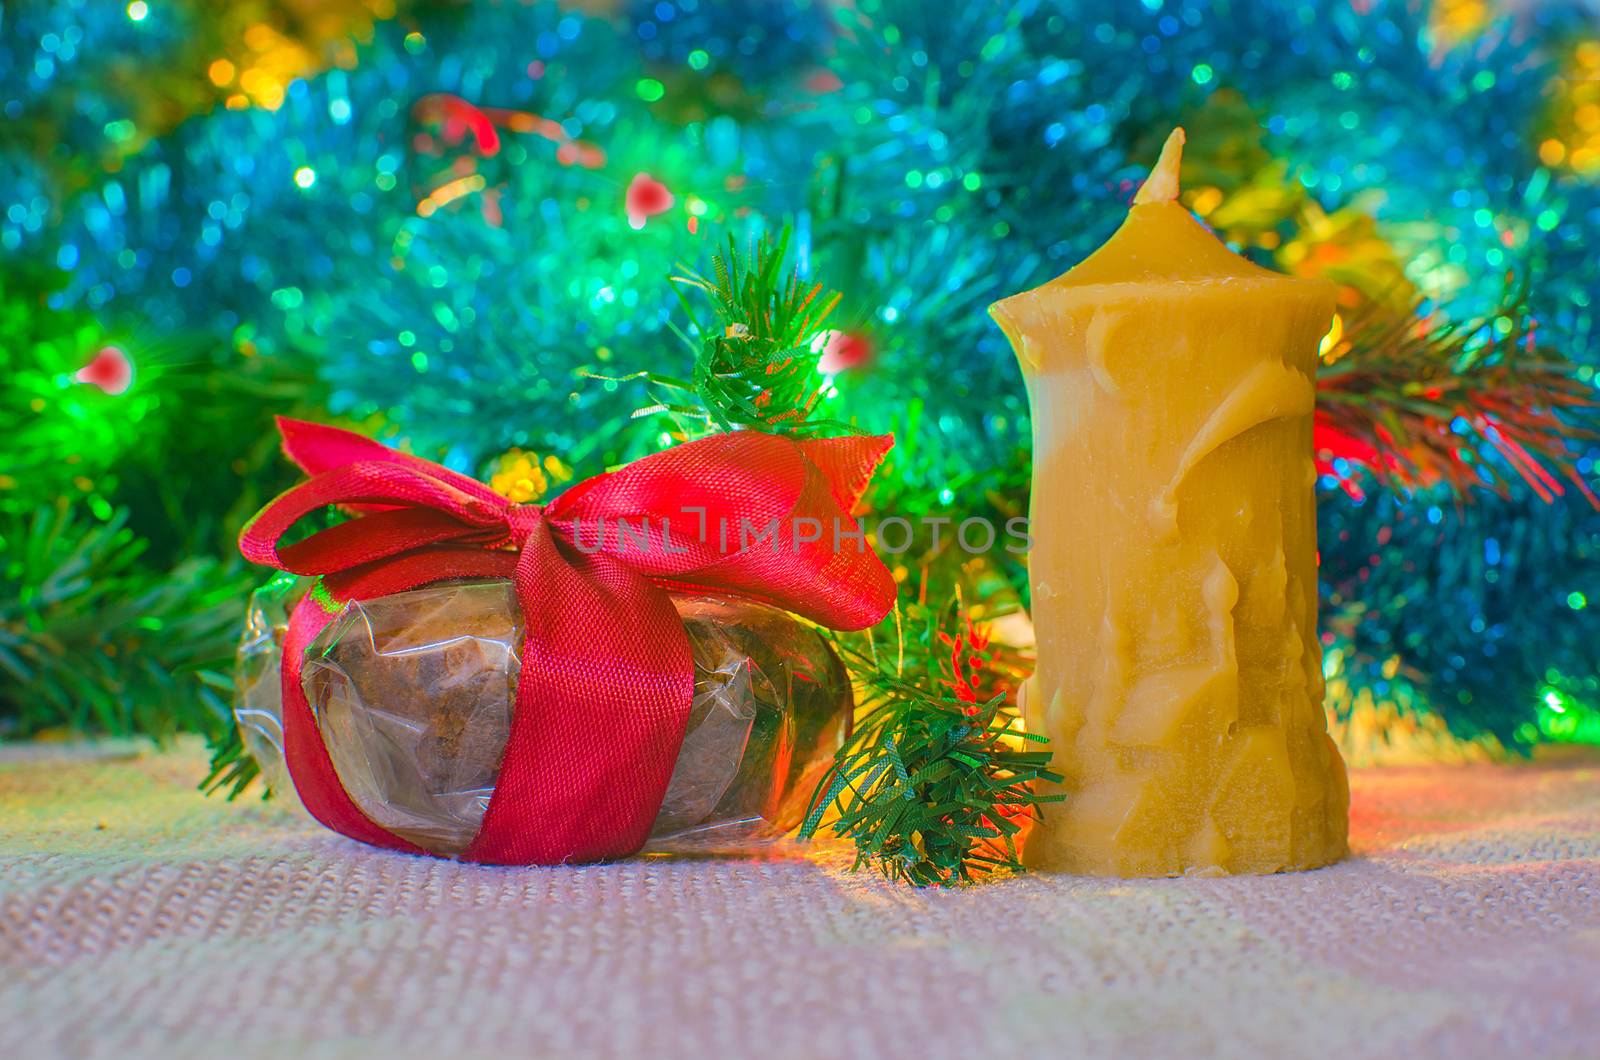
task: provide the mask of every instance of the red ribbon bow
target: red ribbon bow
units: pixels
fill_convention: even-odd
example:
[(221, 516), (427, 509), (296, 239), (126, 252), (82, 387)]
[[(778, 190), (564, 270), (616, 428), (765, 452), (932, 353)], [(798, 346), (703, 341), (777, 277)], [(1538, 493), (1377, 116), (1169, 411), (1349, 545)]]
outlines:
[[(286, 762), (301, 799), (315, 818), (344, 835), (393, 850), (423, 852), (368, 819), (347, 795), (332, 766), (301, 685), (301, 661), (308, 645), (348, 599), (369, 599), (453, 578), (510, 577), (525, 620), (521, 673), (502, 771), (479, 832), (462, 857), (485, 863), (538, 865), (630, 856), (646, 841), (670, 778), (690, 712), (694, 682), (690, 644), (667, 591), (705, 591), (765, 602), (837, 629), (861, 629), (883, 618), (894, 602), (896, 587), (887, 569), (863, 543), (849, 513), (893, 440), (888, 436), (795, 440), (753, 432), (728, 433), (677, 446), (575, 485), (546, 506), (514, 504), (469, 477), (337, 428), (280, 418), (285, 453), (311, 477), (269, 503), (243, 530), (239, 546), (247, 559), (298, 574), (322, 576), (325, 593), (308, 594), (290, 617), (282, 676)], [(360, 516), (280, 549), (282, 535), (300, 519), (329, 505), (341, 505)]]

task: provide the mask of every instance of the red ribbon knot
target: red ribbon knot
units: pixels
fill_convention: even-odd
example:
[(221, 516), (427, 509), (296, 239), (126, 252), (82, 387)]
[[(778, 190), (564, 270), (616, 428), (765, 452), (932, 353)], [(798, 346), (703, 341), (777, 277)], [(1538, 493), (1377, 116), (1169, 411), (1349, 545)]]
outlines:
[(544, 524), (544, 507), (536, 504), (519, 504), (515, 503), (510, 505), (505, 514), (510, 537), (511, 544), (519, 550), (523, 548), (533, 533)]
[[(752, 432), (719, 435), (678, 446), (577, 484), (547, 504), (515, 504), (467, 476), (337, 428), (279, 419), (285, 451), (310, 477), (265, 506), (240, 535), (241, 552), (255, 562), (322, 579), (324, 593), (307, 595), (291, 616), (282, 673), (286, 762), (299, 794), (310, 813), (338, 832), (376, 845), (420, 854), (420, 849), (373, 823), (349, 798), (334, 770), (299, 680), (304, 650), (347, 600), (379, 597), (451, 578), (510, 578), (525, 619), (521, 674), (501, 773), (478, 835), (462, 857), (488, 863), (543, 864), (625, 857), (644, 845), (669, 780), (690, 710), (694, 682), (692, 654), (668, 592), (704, 592), (765, 602), (835, 629), (862, 629), (886, 615), (896, 595), (893, 577), (862, 540), (850, 512), (893, 439), (873, 436), (800, 440)], [(334, 504), (357, 516), (288, 547), (279, 543), (295, 522)]]

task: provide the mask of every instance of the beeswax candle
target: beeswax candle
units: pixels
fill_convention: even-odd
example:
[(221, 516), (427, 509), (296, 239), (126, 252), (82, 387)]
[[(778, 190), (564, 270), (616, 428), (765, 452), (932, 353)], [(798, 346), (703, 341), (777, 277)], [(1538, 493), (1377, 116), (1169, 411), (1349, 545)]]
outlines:
[(1039, 660), (1022, 702), (1027, 726), (1049, 736), (1067, 801), (1049, 808), (1024, 853), (1039, 868), (1122, 876), (1269, 872), (1323, 866), (1346, 853), (1348, 790), (1342, 759), (1326, 733), (1317, 613), (1312, 417), (1317, 350), (1333, 312), (1330, 286), (1267, 272), (1229, 251), (1176, 201), (1182, 129), (1175, 131), (1122, 226), (1105, 245), (1065, 275), (990, 307), (1018, 354), (1033, 409), (1034, 457), (1030, 570)]

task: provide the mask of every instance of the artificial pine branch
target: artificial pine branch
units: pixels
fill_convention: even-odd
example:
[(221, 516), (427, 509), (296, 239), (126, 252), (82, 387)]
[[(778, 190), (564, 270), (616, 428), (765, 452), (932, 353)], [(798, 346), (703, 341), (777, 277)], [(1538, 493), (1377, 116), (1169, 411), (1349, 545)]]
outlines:
[(919, 886), (969, 883), (992, 872), (1023, 870), (1018, 855), (1018, 837), (1043, 804), (1065, 798), (1036, 792), (1036, 782), (1062, 780), (1051, 768), (1045, 736), (1022, 731), (1010, 688), (1021, 667), (990, 652), (987, 634), (973, 625), (957, 604), (941, 615), (927, 612), (907, 643), (904, 632), (891, 651), (880, 652), (869, 631), (863, 643), (837, 636), (833, 639), (862, 690), (865, 712), (816, 791), (799, 836), (810, 839), (823, 829), (828, 809), (838, 807), (826, 829), (855, 843), (855, 870), (869, 864), (890, 880)]
[[(622, 378), (643, 379), (654, 385), (691, 396), (690, 401), (658, 400), (634, 415), (669, 413), (699, 424), (698, 430), (748, 429), (798, 435), (852, 432), (847, 424), (813, 417), (824, 390), (817, 369), (820, 353), (818, 341), (841, 296), (818, 283), (805, 283), (787, 261), (791, 231), (786, 226), (774, 240), (764, 234), (743, 254), (730, 235), (726, 252), (713, 253), (709, 277), (686, 267), (671, 279), (688, 321), (688, 329), (672, 329), (694, 353), (694, 367), (689, 381), (646, 371)], [(711, 310), (709, 318), (684, 291), (698, 291)]]
[[(236, 718), (230, 716), (225, 727), (210, 742), (211, 759), (207, 776), (201, 781), (200, 788), (207, 796), (223, 792), (227, 800), (232, 801), (244, 792), (262, 773), (260, 766), (245, 746)], [(261, 798), (266, 799), (276, 793), (268, 789), (263, 789)]]
[(166, 737), (187, 729), (219, 738), (231, 714), (224, 697), (231, 684), (226, 676), (247, 579), (236, 567), (208, 559), (189, 559), (166, 571), (151, 571), (140, 561), (147, 543), (125, 526), (126, 512), (117, 512), (105, 523), (83, 519), (63, 502), (28, 515), (0, 516), (0, 674), (0, 731), (20, 737), (51, 731)]
[(1406, 490), (1444, 485), (1464, 500), (1477, 485), (1505, 495), (1510, 485), (1507, 466), (1547, 502), (1564, 493), (1563, 478), (1599, 509), (1600, 503), (1575, 467), (1569, 441), (1598, 437), (1593, 429), (1574, 420), (1591, 417), (1597, 405), (1592, 388), (1575, 375), (1576, 366), (1562, 354), (1540, 344), (1523, 298), (1515, 294), (1497, 311), (1481, 319), (1459, 323), (1420, 310), (1400, 317), (1371, 301), (1347, 322), (1343, 338), (1330, 349), (1318, 373), (1318, 447), (1372, 472), (1385, 485)]

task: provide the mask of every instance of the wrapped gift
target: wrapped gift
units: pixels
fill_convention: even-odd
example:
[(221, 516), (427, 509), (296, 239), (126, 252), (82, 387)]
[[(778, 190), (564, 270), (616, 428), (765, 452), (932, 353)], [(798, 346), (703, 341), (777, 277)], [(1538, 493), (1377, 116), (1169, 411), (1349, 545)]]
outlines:
[[(509, 581), (452, 582), (350, 604), (311, 644), (300, 681), (341, 784), (368, 819), (431, 853), (457, 857), (476, 835), (495, 789), (510, 732), (520, 668), (521, 614)], [(854, 705), (848, 674), (822, 634), (782, 612), (746, 601), (679, 594), (672, 599), (688, 634), (695, 665), (695, 695), (680, 751), (645, 850), (670, 853), (748, 853), (800, 824), (813, 792), (849, 732)], [(246, 744), (275, 790), (288, 786), (283, 764), (280, 670), (291, 590), (278, 583), (253, 595), (240, 648), (234, 709)]]
[[(667, 849), (747, 843), (776, 835), (798, 823), (813, 784), (848, 731), (849, 682), (824, 638), (785, 611), (834, 629), (874, 624), (893, 605), (895, 584), (848, 513), (891, 440), (871, 437), (800, 440), (746, 431), (681, 445), (579, 484), (545, 506), (514, 504), (468, 477), (336, 428), (281, 420), (286, 451), (311, 477), (264, 508), (240, 537), (245, 557), (314, 580), (275, 634), (270, 614), (253, 614), (247, 640), (280, 654), (278, 719), (264, 705), (260, 661), (241, 668), (240, 699), (262, 724), (251, 746), (268, 745), (277, 719), (286, 770), (307, 810), (337, 832), (390, 849), (506, 864), (578, 862), (628, 856), (653, 839)], [(333, 504), (354, 517), (290, 546), (281, 543), (295, 523)]]

